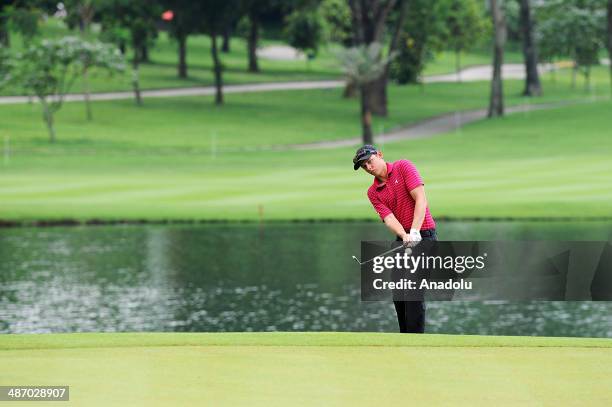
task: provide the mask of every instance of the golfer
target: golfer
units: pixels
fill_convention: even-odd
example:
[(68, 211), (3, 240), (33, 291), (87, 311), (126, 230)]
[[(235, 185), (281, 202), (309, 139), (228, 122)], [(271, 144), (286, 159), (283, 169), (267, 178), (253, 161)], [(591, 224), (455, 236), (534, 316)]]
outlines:
[[(409, 160), (399, 160), (388, 164), (383, 158), (383, 153), (371, 145), (365, 145), (357, 150), (353, 160), (354, 170), (361, 168), (374, 177), (373, 183), (367, 191), (367, 196), (376, 211), (389, 230), (396, 235), (396, 240), (409, 244), (418, 242), (422, 240), (437, 240), (434, 220), (429, 211), (422, 178), (414, 165)], [(423, 333), (425, 326), (425, 305), (423, 301), (394, 301), (400, 332), (405, 333)]]

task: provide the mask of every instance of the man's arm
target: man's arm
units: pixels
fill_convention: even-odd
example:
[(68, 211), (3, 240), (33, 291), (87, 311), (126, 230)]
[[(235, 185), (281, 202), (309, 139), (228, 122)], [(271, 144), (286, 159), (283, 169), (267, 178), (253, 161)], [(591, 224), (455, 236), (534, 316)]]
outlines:
[(422, 225), (424, 221), (426, 210), (427, 205), (427, 201), (423, 185), (418, 187), (411, 190), (410, 193), (415, 202), (415, 206), (414, 210), (413, 221), (411, 226), (411, 230), (414, 229), (420, 231)]
[(387, 215), (383, 220), (385, 224), (393, 233), (401, 238), (406, 242), (405, 237), (408, 236), (408, 235), (405, 230), (401, 224), (397, 219), (394, 214), (390, 213), (392, 214)]

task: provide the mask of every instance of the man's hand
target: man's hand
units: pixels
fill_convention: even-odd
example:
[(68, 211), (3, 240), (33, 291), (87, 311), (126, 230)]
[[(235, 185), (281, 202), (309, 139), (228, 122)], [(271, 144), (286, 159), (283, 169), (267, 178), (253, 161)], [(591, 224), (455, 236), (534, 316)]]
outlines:
[(402, 237), (402, 239), (404, 246), (408, 246), (410, 247), (415, 245), (422, 240), (420, 233), (417, 229), (411, 229), (409, 233), (405, 233)]

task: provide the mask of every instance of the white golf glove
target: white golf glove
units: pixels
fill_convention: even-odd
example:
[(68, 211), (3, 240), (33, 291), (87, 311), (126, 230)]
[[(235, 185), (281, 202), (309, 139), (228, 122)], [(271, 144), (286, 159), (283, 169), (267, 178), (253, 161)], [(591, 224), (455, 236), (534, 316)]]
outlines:
[(404, 236), (402, 240), (403, 240), (404, 245), (410, 246), (414, 246), (414, 245), (422, 240), (420, 233), (417, 229), (411, 229), (410, 232), (405, 235)]
[(409, 234), (411, 241), (416, 243), (421, 241), (422, 239), (421, 234), (420, 236), (420, 231), (416, 229), (410, 229), (410, 233)]

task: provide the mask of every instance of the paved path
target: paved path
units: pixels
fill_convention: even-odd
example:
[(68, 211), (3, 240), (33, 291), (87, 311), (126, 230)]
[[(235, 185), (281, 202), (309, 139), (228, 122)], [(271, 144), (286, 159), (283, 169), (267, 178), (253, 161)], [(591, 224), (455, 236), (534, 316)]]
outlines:
[[(440, 75), (427, 76), (423, 79), (425, 83), (444, 82), (453, 82), (462, 81), (466, 82), (488, 80), (492, 78), (492, 65), (480, 65), (478, 66), (473, 66), (462, 69), (459, 73), (452, 73)], [(502, 68), (502, 77), (505, 79), (525, 79), (525, 68), (523, 64), (504, 64)], [(540, 75), (551, 70), (554, 66), (551, 64), (539, 64), (538, 69)]]
[[(326, 81), (304, 81), (256, 84), (232, 85), (227, 85), (223, 87), (224, 94), (233, 93), (248, 93), (287, 90), (298, 90), (317, 89), (336, 88), (344, 85), (344, 81), (340, 80), (330, 80)], [(177, 88), (153, 90), (145, 90), (141, 91), (143, 99), (151, 98), (214, 95), (215, 91), (214, 86)], [(90, 99), (94, 101), (133, 99), (135, 94), (131, 91), (124, 91), (120, 92), (96, 93), (91, 94)], [(5, 96), (0, 98), (0, 104), (21, 104), (30, 102), (27, 96)], [(80, 94), (70, 94), (65, 96), (65, 101), (69, 102), (74, 101), (84, 101), (84, 95)]]
[[(323, 80), (321, 81), (305, 81), (270, 83), (234, 85), (227, 85), (223, 87), (224, 93), (245, 93), (292, 90), (324, 89), (342, 87), (346, 83), (342, 80)], [(459, 76), (463, 82), (489, 80), (491, 76), (491, 66), (475, 66), (463, 69), (460, 74), (455, 73), (442, 75), (428, 76), (423, 80), (427, 83), (444, 82), (456, 82)], [(149, 98), (193, 96), (214, 95), (215, 91), (214, 86), (205, 86), (201, 87), (173, 88), (154, 90), (142, 90), (143, 99)], [(91, 94), (91, 100), (96, 101), (133, 99), (133, 91), (122, 91), (120, 92), (97, 93)], [(503, 73), (505, 79), (519, 79), (524, 78), (524, 69), (522, 64), (504, 64)], [(21, 104), (31, 102), (27, 96), (1, 96), (0, 104)], [(83, 101), (85, 97), (81, 94), (70, 94), (65, 96), (65, 102)], [(549, 66), (541, 66), (541, 72), (548, 70)]]
[(304, 54), (298, 50), (290, 46), (286, 45), (271, 45), (257, 50), (257, 56), (261, 58), (272, 60), (305, 60)]
[[(379, 145), (388, 142), (401, 140), (425, 138), (457, 130), (466, 124), (485, 119), (487, 113), (486, 109), (474, 110), (450, 113), (431, 118), (376, 136), (376, 140)], [(224, 87), (224, 93), (247, 93), (289, 90), (324, 89), (344, 86), (344, 80), (329, 80), (325, 81), (311, 81), (271, 83), (236, 85), (228, 85)], [(338, 147), (355, 146), (361, 143), (361, 137), (347, 139), (324, 141), (305, 144), (295, 144), (272, 146), (266, 146), (243, 149), (241, 151), (271, 150), (276, 151), (325, 149)], [(211, 95), (215, 93), (215, 88), (211, 86), (201, 87), (149, 90), (142, 91), (143, 98)], [(488, 80), (491, 75), (491, 66), (476, 66), (463, 69), (459, 75), (462, 81), (469, 81)], [(506, 114), (555, 108), (570, 104), (573, 102), (562, 102), (545, 104), (529, 104), (507, 107)], [(91, 100), (110, 100), (133, 99), (132, 91), (120, 92), (98, 93), (91, 95)], [(505, 64), (503, 70), (504, 78), (520, 79), (524, 77), (524, 69), (522, 64)], [(458, 78), (458, 73), (430, 76), (425, 78), (425, 83), (446, 82), (455, 82)], [(6, 96), (0, 98), (0, 104), (14, 104), (27, 103), (29, 98), (22, 96)], [(65, 101), (83, 101), (83, 94), (70, 94), (65, 97)], [(540, 66), (542, 72), (549, 70), (550, 66)]]
[[(464, 111), (445, 114), (427, 119), (421, 121), (383, 134), (375, 135), (376, 145), (382, 145), (388, 142), (404, 140), (426, 138), (458, 130), (466, 124), (485, 119), (487, 116), (487, 109), (479, 109), (477, 110)], [(342, 147), (353, 147), (362, 144), (361, 136), (348, 139), (324, 141), (302, 144), (291, 144), (248, 149), (245, 151), (268, 150), (280, 151), (295, 150), (304, 150), (327, 149)], [(505, 114), (523, 113), (533, 111), (556, 108), (573, 104), (579, 102), (557, 102), (559, 103), (536, 104), (527, 104), (516, 106), (506, 107)]]

